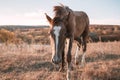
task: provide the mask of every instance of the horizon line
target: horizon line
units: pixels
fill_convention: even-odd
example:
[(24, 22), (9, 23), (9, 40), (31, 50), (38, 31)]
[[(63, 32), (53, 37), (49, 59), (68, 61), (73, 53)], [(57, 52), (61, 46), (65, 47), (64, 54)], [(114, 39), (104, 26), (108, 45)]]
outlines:
[[(24, 24), (26, 25), (22, 24), (0, 24), (0, 26), (50, 26), (48, 25), (40, 25), (42, 24), (38, 25), (28, 25)], [(116, 26), (114, 25), (120, 26), (120, 24), (89, 24), (92, 25), (113, 25)]]

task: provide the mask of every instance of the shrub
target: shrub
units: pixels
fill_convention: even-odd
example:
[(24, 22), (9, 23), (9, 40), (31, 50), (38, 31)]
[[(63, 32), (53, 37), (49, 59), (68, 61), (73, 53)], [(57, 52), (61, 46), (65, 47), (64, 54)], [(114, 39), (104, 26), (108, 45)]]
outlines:
[(5, 43), (4, 42), (8, 43), (12, 42), (15, 38), (15, 36), (14, 32), (9, 31), (5, 29), (1, 29), (0, 32), (0, 42), (1, 42)]

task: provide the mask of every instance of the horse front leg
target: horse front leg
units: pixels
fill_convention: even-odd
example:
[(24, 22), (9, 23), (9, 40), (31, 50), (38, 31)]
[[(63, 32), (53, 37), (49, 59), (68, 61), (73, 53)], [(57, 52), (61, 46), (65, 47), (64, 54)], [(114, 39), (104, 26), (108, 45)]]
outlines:
[(73, 38), (70, 38), (69, 41), (68, 51), (67, 56), (67, 80), (70, 80), (71, 75), (70, 72), (72, 67), (71, 60), (72, 59), (71, 52), (72, 48)]
[(60, 72), (64, 71), (65, 61), (65, 56), (64, 58), (65, 53), (63, 48), (62, 55), (62, 64), (60, 69), (59, 70)]

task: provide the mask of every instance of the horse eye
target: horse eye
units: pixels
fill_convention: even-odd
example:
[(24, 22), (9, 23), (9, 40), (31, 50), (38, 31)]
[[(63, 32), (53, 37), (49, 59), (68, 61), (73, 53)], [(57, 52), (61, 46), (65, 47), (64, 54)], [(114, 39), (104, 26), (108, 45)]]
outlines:
[(66, 36), (68, 36), (66, 32), (65, 35)]
[(50, 34), (53, 34), (54, 30), (52, 30), (51, 29)]
[(53, 38), (54, 36), (54, 31), (51, 31), (50, 34)]

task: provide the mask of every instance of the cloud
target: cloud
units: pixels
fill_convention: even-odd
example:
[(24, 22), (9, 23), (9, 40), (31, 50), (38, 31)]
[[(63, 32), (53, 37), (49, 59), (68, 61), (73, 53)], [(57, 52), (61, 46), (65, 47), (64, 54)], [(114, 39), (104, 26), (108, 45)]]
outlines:
[(25, 13), (24, 16), (27, 17), (39, 17), (40, 15), (39, 14), (35, 12), (30, 12), (32, 13)]
[(44, 13), (46, 12), (43, 10), (36, 10), (38, 11), (28, 12), (20, 13), (9, 15), (11, 14), (7, 15), (3, 15), (5, 16), (0, 15), (0, 25), (48, 25), (48, 23), (47, 23)]
[(46, 12), (43, 10), (36, 10), (38, 11), (27, 12), (16, 14), (8, 15), (2, 16), (4, 15), (1, 16), (0, 14), (0, 23), (1, 21), (0, 25), (48, 25), (48, 23), (47, 23), (44, 13)]
[(43, 10), (37, 10), (39, 11), (27, 12), (23, 14), (25, 16), (23, 17), (30, 18), (35, 18), (36, 19), (41, 18), (45, 18), (45, 14), (44, 16), (45, 11)]

